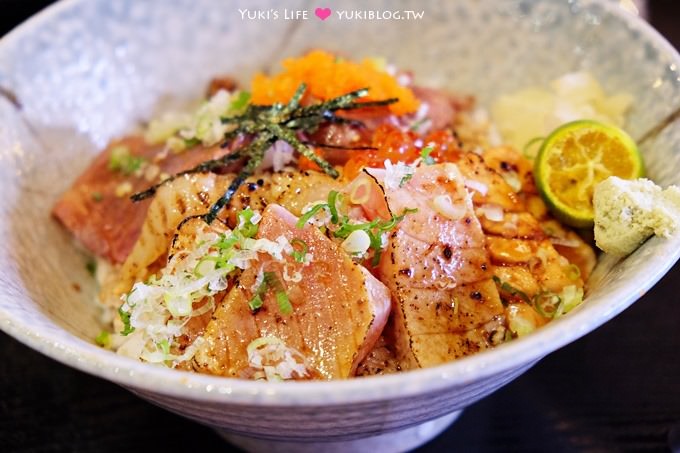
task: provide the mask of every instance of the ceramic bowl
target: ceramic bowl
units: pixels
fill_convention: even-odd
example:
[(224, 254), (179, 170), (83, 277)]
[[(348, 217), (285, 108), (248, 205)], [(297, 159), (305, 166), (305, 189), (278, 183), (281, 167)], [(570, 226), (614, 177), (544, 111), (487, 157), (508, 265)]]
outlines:
[[(530, 85), (543, 84), (568, 71), (587, 69), (605, 84), (607, 90), (629, 92), (636, 98), (626, 127), (635, 139), (645, 138), (641, 146), (650, 176), (662, 185), (680, 184), (680, 123), (671, 121), (680, 104), (679, 55), (662, 37), (638, 17), (618, 7), (619, 2), (575, 0), (566, 1), (482, 0), (462, 2), (373, 1), (369, 6), (359, 0), (326, 1), (333, 14), (323, 22), (313, 14), (316, 5), (306, 1), (237, 1), (201, 0), (149, 1), (65, 0), (34, 17), (0, 40), (0, 326), (5, 332), (55, 360), (116, 383), (161, 406), (222, 431), (231, 440), (249, 449), (319, 449), (315, 442), (326, 442), (324, 449), (402, 450), (420, 444), (442, 430), (462, 409), (514, 379), (547, 354), (588, 333), (624, 310), (660, 279), (680, 256), (680, 238), (652, 239), (620, 263), (600, 262), (583, 306), (529, 336), (476, 355), (433, 368), (387, 376), (337, 382), (263, 383), (192, 374), (139, 363), (95, 346), (91, 341), (100, 329), (97, 309), (92, 302), (96, 290), (84, 267), (86, 257), (49, 215), (52, 204), (109, 139), (126, 133), (167, 103), (199, 96), (211, 75), (234, 74), (246, 81), (253, 72), (311, 47), (327, 48), (357, 57), (380, 55), (405, 68), (413, 69), (419, 82), (475, 94), (483, 106), (499, 94)], [(369, 12), (406, 11), (425, 11), (422, 20), (368, 19)], [(249, 19), (238, 10), (270, 11), (270, 19)], [(336, 12), (365, 11), (364, 19), (340, 20)], [(285, 20), (286, 11), (307, 11), (307, 20)]]

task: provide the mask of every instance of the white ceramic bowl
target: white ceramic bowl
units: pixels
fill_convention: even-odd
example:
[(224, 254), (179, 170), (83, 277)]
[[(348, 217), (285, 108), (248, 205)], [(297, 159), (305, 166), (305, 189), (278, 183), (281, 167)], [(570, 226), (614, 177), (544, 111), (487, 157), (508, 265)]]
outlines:
[[(483, 353), (434, 368), (388, 376), (338, 382), (264, 383), (211, 377), (142, 364), (97, 347), (89, 341), (98, 333), (97, 311), (91, 302), (95, 289), (84, 268), (85, 257), (49, 215), (51, 205), (108, 139), (127, 132), (171, 97), (182, 99), (197, 96), (211, 75), (229, 73), (246, 80), (253, 71), (314, 46), (358, 56), (382, 55), (404, 68), (412, 68), (420, 82), (476, 94), (482, 104), (509, 90), (546, 82), (566, 72), (585, 67), (605, 83), (608, 90), (630, 92), (636, 99), (627, 128), (634, 138), (641, 138), (680, 107), (679, 56), (673, 48), (643, 21), (619, 8), (617, 2), (576, 0), (560, 1), (480, 0), (473, 2), (374, 1), (368, 7), (359, 0), (325, 2), (333, 10), (425, 10), (422, 20), (318, 20), (313, 14), (314, 6), (304, 1), (288, 1), (286, 8), (308, 10), (309, 20), (283, 21), (283, 7), (276, 1), (179, 0), (175, 1), (61, 1), (0, 40), (0, 206), (0, 327), (23, 343), (63, 363), (120, 384), (163, 407), (229, 433), (231, 439), (252, 449), (268, 447), (267, 441), (288, 441), (287, 448), (300, 450), (299, 442), (343, 442), (401, 430), (401, 436), (384, 436), (354, 444), (335, 444), (342, 448), (407, 449), (441, 431), (458, 411), (517, 377), (542, 357), (598, 327), (634, 302), (668, 270), (680, 255), (680, 237), (667, 240), (651, 239), (632, 255), (612, 268), (601, 263), (584, 305), (529, 336)], [(650, 176), (663, 185), (680, 183), (680, 125), (676, 120), (644, 141), (642, 147)], [(279, 20), (243, 20), (239, 11), (244, 8), (279, 11)], [(384, 443), (397, 438), (399, 445)]]

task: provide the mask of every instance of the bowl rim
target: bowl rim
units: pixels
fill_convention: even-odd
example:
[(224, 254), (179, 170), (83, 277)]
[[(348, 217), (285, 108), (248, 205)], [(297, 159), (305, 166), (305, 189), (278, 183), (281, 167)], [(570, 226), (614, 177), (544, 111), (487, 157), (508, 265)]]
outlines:
[[(0, 309), (0, 329), (24, 344), (57, 361), (87, 373), (144, 393), (148, 392), (184, 399), (222, 404), (273, 406), (325, 406), (329, 404), (345, 404), (363, 403), (416, 396), (489, 378), (522, 366), (529, 366), (550, 353), (583, 336), (611, 319), (633, 303), (661, 279), (680, 257), (680, 238), (676, 237), (666, 243), (664, 249), (670, 253), (655, 256), (637, 284), (621, 288), (609, 294), (606, 301), (590, 308), (586, 305), (567, 316), (554, 321), (530, 335), (477, 354), (433, 367), (388, 375), (345, 380), (268, 383), (206, 375), (145, 364), (100, 348), (91, 343), (72, 335), (67, 342), (61, 342), (33, 330), (28, 322), (13, 315), (12, 310)], [(615, 15), (630, 27), (638, 31), (680, 67), (680, 56), (675, 48), (656, 30), (644, 20), (623, 10), (614, 2), (606, 0), (585, 0), (584, 5), (595, 4), (603, 8), (607, 14)], [(62, 0), (44, 9), (15, 28), (0, 40), (0, 51), (26, 36), (63, 11), (81, 4), (84, 0)], [(9, 302), (9, 297), (2, 295), (3, 302)]]

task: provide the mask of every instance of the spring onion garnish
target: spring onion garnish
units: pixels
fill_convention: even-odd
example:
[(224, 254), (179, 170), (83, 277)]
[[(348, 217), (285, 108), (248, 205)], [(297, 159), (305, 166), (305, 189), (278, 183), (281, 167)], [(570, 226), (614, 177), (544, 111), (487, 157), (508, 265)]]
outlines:
[(302, 229), (310, 219), (312, 219), (317, 213), (323, 209), (328, 208), (328, 203), (319, 203), (310, 208), (310, 209), (301, 216), (296, 224), (297, 229)]
[(331, 228), (331, 233), (334, 238), (346, 239), (352, 232), (360, 230), (366, 232), (370, 241), (370, 247), (374, 252), (372, 261), (372, 265), (375, 266), (379, 263), (382, 251), (384, 245), (382, 235), (392, 229), (409, 214), (417, 212), (417, 209), (405, 208), (401, 215), (395, 216), (394, 214), (389, 220), (377, 219), (369, 222), (361, 223), (355, 223), (346, 215), (341, 215), (337, 209), (337, 201), (339, 194), (335, 191), (330, 191), (328, 197), (328, 202), (317, 203), (303, 213), (297, 222), (296, 227), (301, 229), (320, 211), (326, 209), (330, 212), (330, 221), (334, 228)]
[(167, 339), (163, 339), (162, 341), (158, 343), (158, 345), (165, 356), (168, 356), (170, 353), (170, 345)]
[(258, 230), (258, 227), (256, 223), (253, 223), (253, 218), (255, 215), (255, 213), (249, 206), (238, 214), (238, 225), (237, 229), (244, 237), (249, 238), (254, 237)]
[(556, 294), (549, 291), (542, 291), (535, 295), (533, 299), (533, 305), (537, 312), (546, 318), (552, 318), (557, 316), (562, 313), (564, 301)]
[(251, 93), (247, 91), (240, 91), (235, 99), (233, 99), (230, 105), (230, 109), (233, 111), (240, 111), (245, 109), (249, 103), (251, 98)]
[(103, 199), (103, 194), (100, 192), (93, 192), (92, 195), (92, 200), (96, 202), (101, 202)]
[(418, 131), (418, 130), (425, 122), (429, 121), (429, 118), (425, 117), (423, 117), (414, 122), (413, 123), (409, 128), (410, 131)]
[(110, 335), (108, 331), (102, 330), (97, 336), (95, 339), (95, 343), (100, 346), (105, 348), (109, 348), (111, 344), (111, 342)]
[[(496, 276), (491, 277), (499, 288), (501, 292), (505, 293), (513, 297), (518, 298), (528, 304), (532, 304), (530, 298), (522, 291), (514, 287), (510, 284), (501, 280), (501, 279)], [(503, 302), (507, 303), (507, 300), (502, 297)]]
[[(247, 104), (242, 114), (222, 118), (222, 123), (232, 127), (225, 135), (221, 146), (225, 147), (238, 137), (245, 137), (247, 144), (230, 153), (244, 159), (245, 165), (224, 194), (202, 217), (209, 225), (215, 219), (222, 209), (227, 206), (240, 186), (258, 167), (264, 158), (266, 152), (277, 140), (283, 140), (299, 153), (318, 165), (324, 172), (334, 178), (338, 177), (338, 173), (331, 164), (316, 154), (311, 147), (302, 142), (298, 137), (300, 133), (311, 133), (317, 130), (321, 124), (336, 123), (363, 125), (359, 121), (347, 119), (336, 114), (337, 110), (350, 110), (368, 107), (386, 106), (398, 101), (394, 98), (376, 101), (357, 102), (358, 99), (367, 95), (369, 89), (360, 89), (326, 101), (302, 107), (300, 103), (306, 90), (306, 86), (303, 82), (287, 104), (259, 105)], [(229, 158), (225, 157), (212, 161), (206, 162), (180, 174), (207, 172), (222, 168)], [(158, 185), (132, 196), (132, 201), (139, 201), (154, 195)], [(167, 179), (164, 183), (170, 181), (179, 175)]]
[(287, 295), (284, 291), (276, 291), (275, 295), (279, 308), (280, 312), (285, 315), (288, 315), (292, 313), (292, 306)]
[[(299, 238), (295, 238), (289, 242), (294, 249), (291, 255), (296, 262), (301, 263), (305, 263), (309, 248), (306, 242)], [(298, 246), (298, 248), (295, 247)]]
[(264, 272), (264, 280), (267, 284), (274, 292), (279, 308), (279, 310), (282, 314), (287, 315), (291, 314), (293, 309), (291, 304), (282, 284), (274, 272)]
[(251, 299), (248, 304), (251, 312), (255, 313), (265, 304), (263, 299), (265, 294), (267, 290), (268, 282), (264, 278), (257, 288), (254, 295)]
[(567, 271), (567, 275), (569, 279), (573, 280), (577, 280), (579, 279), (581, 275), (580, 268), (576, 265), (572, 263), (568, 266)]
[(126, 336), (134, 332), (135, 328), (131, 326), (130, 321), (131, 313), (122, 309), (124, 308), (121, 306), (118, 310), (119, 316), (124, 325), (123, 329), (120, 333), (121, 335)]
[(339, 219), (337, 207), (337, 203), (339, 194), (339, 192), (333, 190), (329, 192), (328, 199), (328, 206), (331, 217), (331, 221), (333, 224), (337, 224)]
[(542, 316), (546, 318), (555, 318), (567, 313), (580, 304), (583, 300), (583, 289), (573, 285), (569, 285), (563, 288), (559, 294), (548, 291), (541, 291), (532, 298), (528, 298), (527, 294), (507, 283), (502, 281), (496, 276), (492, 276), (501, 293), (501, 300), (505, 306), (509, 302), (504, 295), (508, 295), (517, 298), (530, 305)]
[(434, 145), (430, 144), (422, 149), (420, 155), (422, 162), (426, 165), (431, 165), (435, 164), (435, 162), (434, 158), (430, 156), (430, 155), (434, 149)]
[(250, 309), (253, 313), (255, 313), (263, 306), (264, 302), (261, 295), (260, 296), (259, 291), (251, 299), (248, 304)]
[[(260, 213), (248, 208), (237, 214), (238, 224), (232, 231), (220, 231), (200, 221), (196, 223), (201, 231), (192, 234), (194, 244), (187, 249), (176, 252), (168, 260), (166, 266), (145, 282), (137, 282), (123, 299), (119, 312), (124, 327), (121, 333), (127, 337), (118, 350), (123, 354), (149, 362), (173, 366), (190, 359), (200, 346), (201, 337), (196, 338), (190, 346), (175, 343), (183, 334), (185, 325), (193, 318), (211, 313), (215, 308), (215, 298), (218, 293), (228, 290), (240, 271), (248, 269), (258, 260), (261, 253), (269, 254), (274, 260), (281, 262), (285, 260), (285, 254), (292, 254), (294, 248), (283, 235), (275, 239), (257, 238), (258, 226), (261, 217)], [(262, 284), (249, 304), (252, 311), (261, 308), (265, 301), (265, 292), (271, 290), (282, 313), (287, 314), (293, 309), (281, 283), (276, 276), (262, 274)]]
[(144, 158), (140, 156), (133, 156), (127, 146), (119, 145), (112, 148), (109, 159), (108, 168), (112, 171), (116, 171), (120, 172), (126, 176), (128, 176), (139, 170), (144, 162)]
[(415, 173), (408, 173), (401, 179), (399, 184), (399, 188), (403, 187), (408, 181), (410, 181)]
[(366, 232), (370, 240), (370, 244), (369, 248), (373, 250), (374, 254), (371, 262), (372, 266), (377, 266), (380, 261), (384, 244), (383, 243), (382, 234), (391, 230), (407, 216), (405, 215), (417, 212), (417, 209), (405, 208), (401, 215), (396, 216), (394, 215), (388, 220), (376, 219), (370, 222), (355, 224), (349, 223), (349, 219), (345, 218), (339, 229), (332, 234), (336, 237), (344, 239), (348, 237), (353, 231), (362, 230)]
[(293, 308), (282, 284), (274, 272), (264, 272), (262, 281), (256, 290), (254, 295), (248, 303), (249, 307), (254, 314), (264, 305), (264, 296), (269, 289), (273, 290), (281, 314), (288, 315), (292, 313)]

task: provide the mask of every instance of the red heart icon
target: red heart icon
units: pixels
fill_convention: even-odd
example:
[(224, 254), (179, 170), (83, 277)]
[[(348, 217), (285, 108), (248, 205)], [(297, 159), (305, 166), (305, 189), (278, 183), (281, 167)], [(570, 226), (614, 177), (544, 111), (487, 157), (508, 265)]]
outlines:
[(326, 20), (331, 14), (331, 9), (327, 7), (323, 8), (317, 7), (315, 10), (315, 15), (322, 20)]

